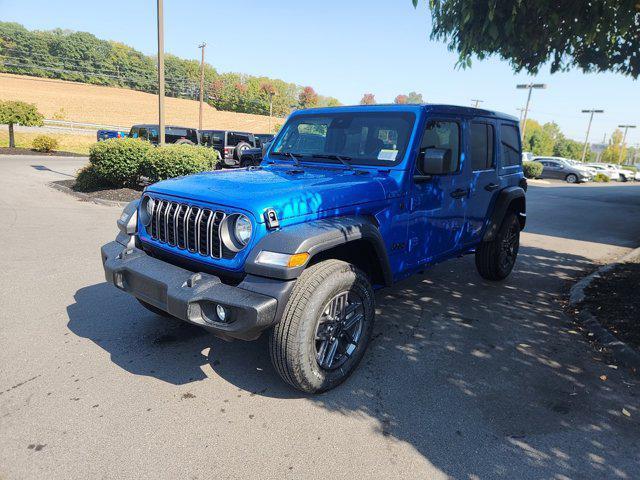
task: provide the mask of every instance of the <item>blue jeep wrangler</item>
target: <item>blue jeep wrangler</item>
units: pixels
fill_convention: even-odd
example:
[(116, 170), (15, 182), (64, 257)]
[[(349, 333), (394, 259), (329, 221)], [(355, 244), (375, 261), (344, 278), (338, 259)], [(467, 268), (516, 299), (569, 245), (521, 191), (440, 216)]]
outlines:
[(148, 310), (204, 327), (222, 338), (252, 340), (268, 329), (272, 363), (285, 382), (305, 392), (324, 392), (345, 380), (359, 363), (371, 338), (375, 309), (374, 292), (443, 260), (474, 252), (478, 273), (487, 280), (503, 280), (512, 271), (518, 251), (520, 231), (525, 227), (525, 181), (522, 170), (518, 119), (482, 109), (439, 105), (378, 105), (301, 110), (292, 114), (269, 147), (261, 164), (245, 169), (209, 172), (159, 182), (146, 188), (140, 200), (128, 204), (117, 223), (120, 231), (115, 241), (104, 245), (101, 253), (107, 280), (137, 298)]

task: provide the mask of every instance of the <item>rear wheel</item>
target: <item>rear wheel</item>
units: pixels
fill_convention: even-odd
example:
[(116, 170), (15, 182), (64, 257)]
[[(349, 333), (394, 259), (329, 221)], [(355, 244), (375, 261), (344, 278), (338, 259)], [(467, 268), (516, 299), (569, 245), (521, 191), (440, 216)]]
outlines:
[(496, 281), (505, 279), (511, 272), (515, 264), (519, 248), (520, 225), (517, 217), (515, 213), (509, 212), (505, 217), (501, 226), (498, 232), (492, 241), (486, 242), (482, 242), (476, 251), (475, 258), (476, 266), (479, 273), (484, 279)]
[(577, 175), (573, 174), (570, 174), (566, 176), (566, 181), (569, 183), (578, 183), (578, 179)]
[(348, 263), (337, 260), (327, 260), (312, 266), (303, 272), (295, 286), (280, 322), (273, 328), (270, 338), (270, 352), (273, 365), (284, 380), (298, 390), (309, 393), (318, 393), (335, 387), (347, 379), (363, 357), (371, 336), (375, 311), (374, 295), (369, 281), (363, 272)]

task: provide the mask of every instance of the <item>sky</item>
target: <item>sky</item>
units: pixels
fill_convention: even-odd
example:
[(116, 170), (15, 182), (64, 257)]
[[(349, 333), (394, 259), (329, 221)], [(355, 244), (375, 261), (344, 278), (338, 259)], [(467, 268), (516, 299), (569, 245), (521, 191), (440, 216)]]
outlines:
[[(584, 141), (589, 116), (580, 110), (596, 108), (606, 111), (594, 117), (590, 138), (593, 143), (608, 137), (619, 124), (637, 124), (638, 128), (628, 131), (627, 144), (640, 144), (640, 82), (619, 74), (585, 74), (578, 70), (553, 74), (547, 68), (535, 77), (514, 73), (508, 62), (494, 58), (476, 61), (466, 70), (456, 69), (457, 54), (448, 51), (445, 44), (429, 39), (431, 21), (425, 0), (415, 10), (410, 0), (326, 0), (320, 1), (266, 0), (164, 0), (165, 20), (165, 51), (186, 58), (199, 59), (198, 43), (207, 42), (206, 61), (221, 72), (231, 71), (272, 77), (314, 88), (320, 94), (336, 97), (344, 104), (357, 104), (364, 93), (373, 93), (378, 103), (392, 102), (397, 94), (418, 91), (427, 102), (471, 105), (471, 99), (482, 99), (481, 107), (505, 112), (517, 116), (526, 101), (526, 91), (515, 89), (517, 83), (548, 83), (547, 90), (533, 90), (529, 117), (541, 122), (556, 121), (568, 137)], [(77, 0), (0, 0), (0, 21), (15, 21), (30, 29), (48, 29), (59, 28), (91, 32), (99, 38), (120, 41), (150, 55), (157, 53), (156, 0), (105, 1)]]

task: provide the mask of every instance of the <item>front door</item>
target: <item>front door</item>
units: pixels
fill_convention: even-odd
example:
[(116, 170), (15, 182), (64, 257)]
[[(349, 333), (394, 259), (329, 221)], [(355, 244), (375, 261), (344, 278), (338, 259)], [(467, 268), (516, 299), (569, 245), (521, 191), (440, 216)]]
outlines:
[[(409, 263), (412, 267), (435, 262), (460, 249), (464, 239), (465, 219), (465, 209), (469, 192), (469, 180), (462, 167), (464, 163), (463, 146), (463, 123), (456, 119), (441, 118), (428, 121), (422, 138), (420, 152), (428, 148), (444, 149), (447, 153), (448, 166), (446, 174), (434, 175), (428, 180), (414, 181), (411, 196), (409, 234)], [(420, 169), (421, 160), (419, 155), (416, 167), (416, 174), (424, 174)]]

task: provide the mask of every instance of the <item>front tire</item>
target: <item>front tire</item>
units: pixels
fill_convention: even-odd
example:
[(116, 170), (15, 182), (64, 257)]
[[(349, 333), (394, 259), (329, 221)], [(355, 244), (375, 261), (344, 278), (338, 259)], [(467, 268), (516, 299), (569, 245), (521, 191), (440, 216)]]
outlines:
[(515, 264), (519, 248), (520, 224), (515, 213), (509, 212), (505, 217), (501, 226), (498, 232), (493, 240), (488, 242), (482, 242), (476, 251), (475, 258), (476, 266), (479, 273), (484, 279), (495, 281), (503, 280), (510, 274)]
[(576, 174), (570, 174), (566, 176), (566, 179), (565, 179), (567, 183), (578, 183), (579, 180)]
[(334, 388), (348, 378), (363, 357), (372, 333), (375, 311), (375, 302), (372, 287), (364, 273), (352, 265), (338, 260), (327, 260), (307, 268), (298, 279), (287, 304), (281, 320), (272, 330), (269, 343), (272, 363), (283, 380), (295, 388), (307, 393), (318, 393)]

